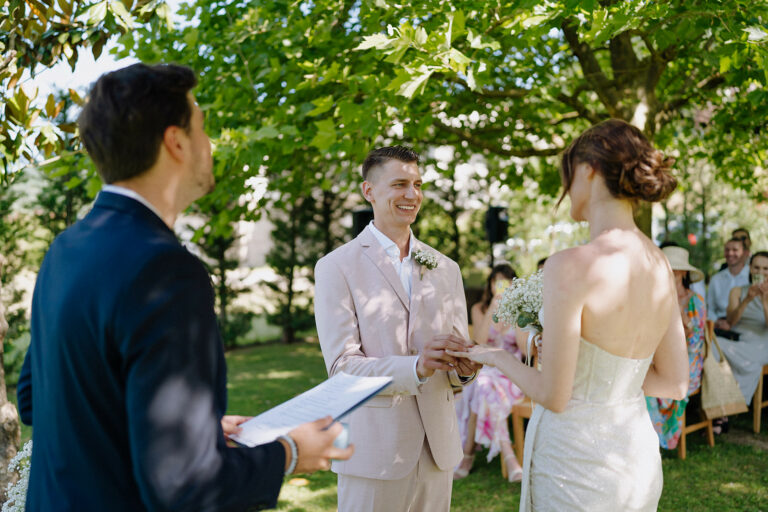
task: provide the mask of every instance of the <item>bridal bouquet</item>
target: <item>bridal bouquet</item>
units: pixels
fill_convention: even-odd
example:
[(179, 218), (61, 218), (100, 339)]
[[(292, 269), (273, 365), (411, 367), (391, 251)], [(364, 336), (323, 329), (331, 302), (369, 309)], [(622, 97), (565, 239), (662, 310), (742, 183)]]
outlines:
[(503, 293), (499, 301), (497, 310), (494, 315), (493, 319), (496, 323), (500, 321), (510, 325), (517, 325), (521, 328), (532, 328), (540, 332), (542, 328), (539, 318), (539, 313), (543, 303), (543, 272), (539, 270), (526, 278), (518, 278), (513, 280), (511, 284)]
[(539, 314), (543, 304), (543, 271), (539, 270), (526, 278), (518, 278), (513, 280), (511, 284), (503, 293), (499, 301), (497, 310), (492, 318), (496, 322), (503, 322), (509, 325), (516, 325), (529, 332), (527, 343), (526, 364), (530, 364), (530, 360), (532, 352), (530, 344), (535, 343), (539, 355), (537, 367), (541, 370), (542, 356), (541, 333), (543, 329), (539, 318)]

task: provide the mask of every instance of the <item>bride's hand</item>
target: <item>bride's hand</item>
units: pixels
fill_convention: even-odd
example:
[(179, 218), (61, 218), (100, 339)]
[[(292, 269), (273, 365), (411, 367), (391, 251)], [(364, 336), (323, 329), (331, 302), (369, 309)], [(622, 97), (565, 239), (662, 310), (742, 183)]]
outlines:
[(502, 348), (485, 345), (476, 345), (471, 347), (465, 352), (447, 350), (446, 353), (456, 357), (464, 358), (484, 365), (495, 366), (499, 363), (499, 359), (509, 354), (507, 351)]

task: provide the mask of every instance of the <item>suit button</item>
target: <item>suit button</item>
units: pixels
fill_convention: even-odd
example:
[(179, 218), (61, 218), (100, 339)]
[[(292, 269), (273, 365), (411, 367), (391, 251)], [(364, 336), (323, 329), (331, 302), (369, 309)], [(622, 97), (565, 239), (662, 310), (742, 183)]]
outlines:
[(411, 356), (412, 355), (416, 355), (418, 354), (418, 350), (414, 348), (413, 347), (410, 351)]

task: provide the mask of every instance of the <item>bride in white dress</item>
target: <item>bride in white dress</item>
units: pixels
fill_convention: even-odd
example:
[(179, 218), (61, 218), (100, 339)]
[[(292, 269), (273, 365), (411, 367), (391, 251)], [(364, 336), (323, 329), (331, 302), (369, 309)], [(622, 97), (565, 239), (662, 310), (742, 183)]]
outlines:
[(572, 218), (590, 223), (590, 243), (551, 255), (544, 266), (541, 371), (528, 367), (502, 350), (478, 345), (468, 352), (452, 354), (499, 368), (537, 404), (527, 429), (520, 511), (625, 511), (656, 510), (663, 485), (658, 441), (646, 408), (644, 395), (662, 398), (683, 399), (688, 386), (688, 357), (672, 272), (664, 254), (638, 229), (633, 220), (634, 200), (658, 201), (668, 196), (677, 184), (668, 171), (669, 162), (650, 144), (640, 131), (622, 121), (610, 120), (594, 126), (578, 137), (564, 153), (561, 171), (565, 195), (570, 196)]

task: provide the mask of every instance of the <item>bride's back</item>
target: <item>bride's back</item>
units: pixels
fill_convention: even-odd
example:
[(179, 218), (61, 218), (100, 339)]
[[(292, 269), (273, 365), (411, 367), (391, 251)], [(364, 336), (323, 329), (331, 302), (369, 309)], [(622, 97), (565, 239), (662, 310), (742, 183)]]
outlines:
[(669, 172), (670, 161), (654, 148), (637, 128), (619, 120), (609, 120), (594, 126), (580, 135), (563, 154), (561, 169), (564, 187), (563, 197), (567, 194), (571, 200), (571, 215), (576, 220), (588, 220), (592, 236), (591, 243), (568, 250), (559, 260), (563, 267), (571, 267), (567, 273), (556, 272), (559, 280), (568, 279), (581, 307), (581, 334), (584, 339), (617, 356), (642, 359), (652, 355), (668, 329), (675, 300), (675, 290), (670, 267), (663, 253), (636, 226), (632, 218), (632, 204), (637, 201), (655, 202), (666, 198), (676, 186), (676, 182)]
[(645, 358), (652, 355), (669, 326), (670, 314), (675, 309), (670, 306), (670, 299), (675, 296), (669, 266), (663, 253), (646, 237), (637, 230), (623, 230), (618, 229), (608, 231), (579, 249), (589, 262), (582, 271), (574, 272), (575, 284), (586, 289), (582, 314), (582, 338), (615, 355), (636, 359)]

